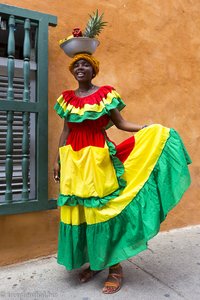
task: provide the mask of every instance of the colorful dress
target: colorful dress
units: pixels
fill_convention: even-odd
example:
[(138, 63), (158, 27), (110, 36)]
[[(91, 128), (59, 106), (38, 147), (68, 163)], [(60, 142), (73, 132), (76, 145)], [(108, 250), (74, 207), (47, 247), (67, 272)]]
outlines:
[(81, 267), (84, 263), (89, 262), (92, 270), (100, 270), (133, 256), (146, 249), (148, 240), (158, 233), (161, 222), (165, 219), (167, 214), (179, 201), (190, 184), (190, 177), (187, 165), (191, 162), (190, 158), (178, 134), (175, 130), (167, 128), (157, 124), (149, 126), (139, 131), (135, 135), (116, 146), (107, 136), (105, 128), (110, 125), (110, 111), (115, 108), (121, 110), (125, 105), (121, 98), (114, 88), (104, 85), (91, 95), (81, 98), (76, 96), (74, 91), (69, 90), (64, 92), (58, 99), (55, 108), (59, 116), (65, 119), (68, 123), (70, 130), (65, 146), (60, 148), (60, 193), (57, 205), (61, 207), (61, 214), (58, 247), (58, 263), (63, 265), (69, 270)]

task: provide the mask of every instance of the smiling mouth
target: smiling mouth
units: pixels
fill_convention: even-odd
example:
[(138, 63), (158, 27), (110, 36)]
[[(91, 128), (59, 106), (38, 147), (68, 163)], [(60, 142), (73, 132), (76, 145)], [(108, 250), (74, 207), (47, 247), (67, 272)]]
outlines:
[(85, 74), (82, 72), (78, 72), (77, 75), (79, 77), (83, 77)]

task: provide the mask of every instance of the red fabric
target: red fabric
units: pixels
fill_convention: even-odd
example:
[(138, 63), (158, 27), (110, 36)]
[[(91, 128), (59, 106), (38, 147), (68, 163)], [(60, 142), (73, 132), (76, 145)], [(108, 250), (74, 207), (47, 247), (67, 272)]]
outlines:
[(121, 143), (117, 145), (111, 140), (109, 138), (106, 133), (106, 138), (115, 145), (117, 153), (116, 154), (116, 155), (122, 163), (123, 162), (127, 159), (133, 149), (135, 145), (135, 137), (133, 136), (125, 140)]
[[(105, 115), (96, 120), (86, 120), (81, 123), (76, 123), (68, 122), (68, 124), (70, 131), (65, 145), (71, 145), (74, 151), (78, 151), (85, 147), (90, 146), (94, 146), (103, 148), (105, 145), (105, 139), (110, 140), (114, 145), (115, 143), (108, 138), (106, 134), (104, 129), (109, 121), (109, 116)], [(118, 145), (115, 145), (117, 151), (116, 156), (123, 162), (126, 160), (130, 153), (134, 149), (135, 141), (134, 137), (130, 137)]]
[(104, 128), (108, 123), (110, 119), (107, 115), (105, 115), (95, 120), (86, 120), (81, 123), (76, 123), (68, 122), (68, 127), (69, 125), (70, 132), (67, 139), (66, 145), (71, 145), (74, 151), (77, 151), (85, 147), (90, 146), (104, 147), (105, 145), (105, 133)]
[(91, 104), (91, 105), (95, 104), (99, 104), (102, 100), (102, 98), (106, 97), (108, 93), (115, 89), (114, 88), (110, 86), (101, 86), (97, 91), (90, 95), (89, 96), (81, 97), (76, 96), (74, 91), (72, 90), (67, 90), (62, 93), (64, 99), (66, 103), (70, 103), (72, 105), (77, 108), (81, 108), (84, 107), (85, 104)]
[(117, 152), (116, 155), (120, 160), (122, 162), (124, 162), (128, 157), (133, 149), (135, 145), (135, 140), (134, 136), (133, 136), (129, 138), (124, 141), (118, 145), (116, 147)]

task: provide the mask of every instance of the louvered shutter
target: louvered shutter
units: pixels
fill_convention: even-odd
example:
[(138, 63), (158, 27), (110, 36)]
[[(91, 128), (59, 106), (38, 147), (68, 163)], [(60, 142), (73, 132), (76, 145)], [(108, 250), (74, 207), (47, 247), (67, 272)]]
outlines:
[[(22, 143), (23, 127), (22, 112), (14, 112), (13, 123), (12, 130), (13, 128), (13, 168), (12, 183), (13, 201), (19, 201), (21, 198), (21, 194), (23, 182), (22, 177)], [(6, 158), (6, 146), (7, 124), (7, 115), (6, 111), (0, 111), (0, 202), (3, 202), (5, 198), (6, 182), (5, 164)], [(29, 159), (29, 172), (28, 181), (29, 199), (33, 199), (36, 197), (35, 192), (35, 150), (34, 146), (35, 134), (35, 119), (34, 114), (31, 114), (30, 121), (28, 129)], [(15, 70), (16, 77), (15, 75), (13, 82), (14, 96), (14, 101), (23, 101), (23, 94), (24, 84), (22, 70), (22, 62), (17, 61), (17, 67)], [(6, 64), (6, 59), (0, 59), (1, 66), (0, 75), (0, 99), (3, 101), (7, 100), (8, 78), (6, 74), (7, 70), (5, 66)], [(33, 103), (35, 101), (34, 97), (35, 93), (35, 70), (31, 70), (30, 83), (30, 98)], [(32, 64), (32, 68), (35, 69), (35, 64)]]

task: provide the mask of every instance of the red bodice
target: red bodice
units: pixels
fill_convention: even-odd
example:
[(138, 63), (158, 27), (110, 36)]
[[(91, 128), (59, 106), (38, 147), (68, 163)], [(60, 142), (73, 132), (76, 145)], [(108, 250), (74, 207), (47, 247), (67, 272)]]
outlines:
[[(66, 145), (71, 145), (74, 151), (78, 151), (85, 147), (90, 146), (94, 146), (104, 148), (106, 139), (109, 140), (106, 133), (104, 128), (105, 128), (110, 120), (109, 116), (105, 115), (95, 120), (86, 120), (80, 123), (76, 123), (68, 122), (68, 126), (70, 130), (66, 143)], [(133, 136), (118, 145), (115, 145), (117, 152), (116, 156), (123, 162), (124, 162), (134, 147), (135, 140)], [(114, 145), (113, 141), (112, 142)]]
[(109, 116), (105, 115), (95, 120), (86, 120), (80, 123), (76, 123), (68, 122), (68, 126), (70, 130), (66, 143), (66, 145), (71, 145), (73, 149), (73, 150), (77, 151), (85, 147), (90, 146), (102, 147), (103, 148), (105, 144), (105, 138), (106, 136), (104, 128), (106, 127), (110, 119)]

